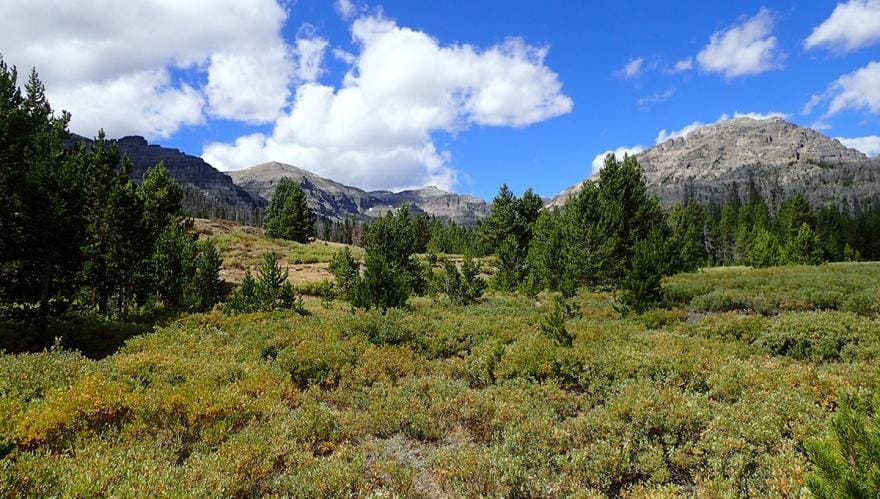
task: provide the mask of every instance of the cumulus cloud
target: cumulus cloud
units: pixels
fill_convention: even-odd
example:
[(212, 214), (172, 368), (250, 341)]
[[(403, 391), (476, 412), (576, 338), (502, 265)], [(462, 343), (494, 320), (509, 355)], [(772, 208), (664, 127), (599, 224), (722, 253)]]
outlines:
[(624, 79), (631, 79), (635, 78), (641, 74), (644, 68), (645, 58), (639, 57), (638, 58), (634, 58), (629, 61), (621, 68), (614, 72), (614, 74), (617, 78)]
[(784, 113), (776, 112), (763, 113), (755, 112), (734, 112), (733, 115), (726, 113), (722, 113), (717, 121), (710, 123), (706, 123), (699, 121), (695, 121), (677, 130), (673, 130), (661, 129), (655, 140), (655, 144), (659, 144), (668, 140), (687, 136), (690, 132), (707, 125), (717, 123), (731, 119), (744, 118), (748, 118), (758, 120), (764, 120), (774, 118), (781, 118), (786, 119), (790, 116)]
[(836, 6), (830, 17), (814, 28), (811, 33), (803, 42), (804, 48), (811, 49), (818, 47), (825, 47), (838, 52), (848, 52), (880, 42), (880, 0), (851, 0), (846, 3), (841, 3)]
[(324, 74), (323, 61), (324, 56), (328, 43), (325, 39), (318, 37), (298, 38), (295, 43), (296, 65), (296, 76), (300, 81), (307, 82), (313, 82), (317, 80)]
[(880, 136), (873, 135), (875, 136), (854, 137), (850, 138), (840, 137), (834, 137), (847, 147), (855, 149), (869, 156), (873, 157), (880, 156)]
[(467, 45), (443, 45), (426, 33), (400, 26), (380, 16), (357, 18), (352, 27), (353, 40), (358, 50), (341, 85), (336, 87), (310, 82), (297, 87), (291, 110), (277, 120), (271, 134), (255, 134), (240, 138), (232, 143), (212, 143), (205, 146), (202, 156), (212, 164), (226, 170), (238, 169), (269, 160), (288, 162), (338, 180), (366, 188), (402, 188), (431, 185), (449, 189), (455, 185), (457, 173), (450, 165), (450, 153), (436, 147), (431, 134), (440, 131), (456, 133), (474, 125), (522, 127), (571, 112), (573, 101), (563, 93), (559, 76), (544, 64), (547, 48), (528, 45), (519, 38), (511, 38), (498, 45), (482, 49)]
[[(36, 67), (45, 83), (48, 95), (54, 106), (74, 113), (72, 130), (89, 136), (103, 126), (111, 136), (137, 132), (150, 137), (167, 137), (182, 126), (202, 122), (205, 114), (249, 122), (270, 122), (278, 116), (288, 98), (293, 65), (290, 52), (281, 37), (281, 29), (288, 16), (288, 11), (275, 0), (256, 0), (245, 3), (234, 0), (189, 0), (185, 2), (150, 0), (126, 3), (124, 8), (110, 0), (71, 2), (64, 0), (8, 0), (0, 3), (0, 45), (8, 62), (23, 68)], [(206, 76), (205, 88), (197, 88), (173, 76), (188, 71), (195, 72), (197, 80)], [(165, 106), (164, 99), (174, 104)]]
[(187, 84), (172, 87), (168, 71), (160, 69), (132, 73), (95, 83), (88, 83), (56, 89), (53, 94), (53, 102), (67, 103), (66, 109), (72, 113), (71, 130), (94, 134), (102, 127), (114, 136), (137, 134), (164, 137), (171, 136), (181, 125), (196, 125), (204, 122), (202, 110), (205, 103), (202, 95)]
[(619, 159), (624, 157), (624, 155), (635, 155), (645, 150), (644, 146), (638, 145), (633, 146), (622, 146), (612, 150), (608, 150), (595, 156), (592, 162), (592, 174), (594, 175), (600, 171), (604, 166), (605, 157), (609, 154), (614, 154)]
[(880, 62), (874, 61), (859, 69), (838, 78), (830, 87), (828, 93), (830, 101), (826, 116), (834, 115), (844, 110), (858, 110), (865, 109), (874, 114), (880, 114)]
[(709, 42), (698, 54), (696, 58), (701, 69), (706, 72), (723, 74), (725, 78), (732, 78), (760, 73), (781, 67), (784, 55), (777, 47), (777, 40), (771, 33), (775, 18), (769, 10), (762, 8), (755, 16), (711, 35)]

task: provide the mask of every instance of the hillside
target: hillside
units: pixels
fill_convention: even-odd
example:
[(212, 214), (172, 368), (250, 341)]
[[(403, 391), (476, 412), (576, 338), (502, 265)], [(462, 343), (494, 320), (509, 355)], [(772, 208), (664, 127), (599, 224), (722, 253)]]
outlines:
[(541, 333), (539, 324), (549, 305), (548, 300), (497, 294), (466, 308), (420, 298), (407, 310), (353, 313), (346, 304), (306, 300), (311, 316), (279, 312), (228, 317), (216, 312), (190, 316), (130, 340), (116, 354), (96, 362), (68, 349), (0, 357), (0, 497), (44, 496), (543, 497), (796, 497), (804, 493), (805, 474), (811, 469), (803, 442), (822, 435), (842, 392), (870, 390), (878, 381), (880, 323), (862, 298), (876, 295), (880, 266), (875, 263), (765, 269), (718, 269), (673, 277), (666, 284), (681, 308), (626, 318), (614, 311), (609, 294), (583, 292), (575, 299), (583, 316), (565, 321), (575, 340), (570, 348), (556, 345)]
[[(670, 139), (637, 155), (649, 188), (666, 208), (693, 199), (704, 205), (722, 205), (736, 195), (745, 202), (753, 191), (761, 194), (772, 208), (778, 207), (781, 202), (797, 193), (803, 194), (815, 206), (834, 204), (847, 211), (858, 212), (877, 204), (880, 193), (880, 159), (871, 159), (814, 130), (800, 127), (779, 118), (763, 120), (736, 118), (697, 128), (684, 136)], [(579, 184), (567, 189), (553, 199), (549, 206), (561, 206), (567, 198), (581, 189)]]
[(397, 192), (381, 191), (366, 191), (330, 180), (294, 166), (277, 162), (269, 162), (243, 170), (228, 172), (234, 182), (254, 195), (266, 200), (270, 199), (279, 180), (284, 176), (300, 182), (307, 196), (311, 208), (320, 217), (337, 221), (350, 217), (369, 219), (381, 215), (406, 203), (410, 204), (414, 213), (426, 213), (443, 221), (450, 220), (460, 224), (470, 225), (489, 214), (489, 205), (477, 197), (446, 192), (434, 187)]
[[(127, 136), (113, 141), (122, 153), (128, 156), (134, 167), (131, 178), (136, 181), (140, 181), (147, 169), (160, 162), (164, 162), (169, 174), (183, 186), (184, 190), (183, 208), (189, 213), (196, 216), (233, 220), (245, 223), (258, 223), (261, 219), (261, 211), (266, 203), (235, 184), (229, 176), (219, 171), (199, 157), (189, 155), (175, 149), (149, 143), (141, 136)], [(68, 142), (70, 144), (91, 140), (74, 134)]]

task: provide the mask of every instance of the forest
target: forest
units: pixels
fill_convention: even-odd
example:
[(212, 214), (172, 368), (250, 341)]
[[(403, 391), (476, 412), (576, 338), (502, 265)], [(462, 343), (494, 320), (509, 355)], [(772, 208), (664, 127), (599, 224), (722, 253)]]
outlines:
[[(470, 228), (411, 214), (406, 205), (374, 220), (327, 223), (316, 220), (298, 183), (284, 180), (268, 205), (262, 229), (238, 226), (225, 234), (203, 234), (181, 207), (185, 191), (160, 163), (134, 182), (130, 164), (100, 132), (93, 143), (67, 148), (69, 114), (55, 115), (35, 71), (20, 89), (16, 69), (0, 66), (0, 340), (0, 496), (231, 496), (580, 497), (767, 496), (876, 497), (880, 492), (880, 317), (879, 212), (846, 213), (793, 196), (773, 213), (759, 196), (706, 208), (692, 201), (665, 211), (647, 189), (636, 157), (608, 155), (601, 172), (561, 209), (548, 209), (531, 189), (519, 197), (502, 185), (487, 218)], [(290, 268), (307, 261), (323, 272), (315, 281), (299, 282)]]

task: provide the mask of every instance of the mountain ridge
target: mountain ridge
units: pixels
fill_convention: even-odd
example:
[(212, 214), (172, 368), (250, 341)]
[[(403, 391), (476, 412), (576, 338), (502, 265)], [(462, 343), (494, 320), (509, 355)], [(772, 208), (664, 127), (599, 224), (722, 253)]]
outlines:
[[(635, 155), (644, 173), (649, 190), (657, 196), (664, 208), (693, 199), (701, 204), (721, 206), (734, 196), (745, 202), (754, 192), (762, 195), (773, 210), (778, 207), (785, 199), (802, 193), (813, 206), (835, 205), (850, 212), (858, 212), (880, 202), (880, 159), (872, 158), (814, 130), (801, 127), (777, 117), (762, 120), (740, 117), (699, 127), (682, 136), (671, 138)], [(580, 191), (583, 181), (564, 190), (549, 203), (548, 207), (561, 207), (568, 198)], [(596, 175), (584, 180), (591, 181)]]
[(351, 217), (369, 220), (399, 207), (404, 203), (408, 203), (414, 213), (425, 213), (442, 221), (454, 221), (459, 224), (470, 225), (489, 214), (489, 204), (475, 196), (450, 193), (433, 186), (396, 192), (382, 190), (368, 191), (328, 179), (296, 166), (275, 161), (271, 161), (240, 170), (227, 172), (234, 182), (252, 194), (264, 199), (270, 199), (279, 180), (284, 177), (300, 182), (312, 209), (319, 217), (338, 221)]

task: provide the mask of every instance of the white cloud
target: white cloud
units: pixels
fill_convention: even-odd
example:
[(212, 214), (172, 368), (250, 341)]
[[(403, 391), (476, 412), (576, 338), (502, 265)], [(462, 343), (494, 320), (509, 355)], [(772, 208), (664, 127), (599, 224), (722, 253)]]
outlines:
[(755, 16), (712, 35), (709, 42), (697, 55), (697, 61), (703, 71), (723, 74), (725, 78), (732, 78), (760, 73), (781, 67), (784, 55), (777, 47), (777, 40), (771, 33), (774, 21), (773, 14), (763, 7)]
[(830, 87), (828, 91), (830, 102), (825, 118), (831, 116), (848, 109), (855, 110), (866, 109), (874, 114), (880, 114), (880, 62), (874, 61), (859, 69), (838, 78)]
[(813, 123), (810, 127), (811, 128), (817, 131), (823, 131), (831, 129), (833, 127), (828, 123), (820, 120)]
[(812, 114), (812, 113), (816, 106), (820, 104), (823, 100), (823, 96), (818, 94), (812, 94), (808, 102), (804, 105), (802, 109), (801, 114), (805, 116)]
[[(144, 134), (150, 137), (169, 137), (182, 125), (196, 125), (204, 122), (202, 111), (204, 100), (201, 94), (187, 85), (171, 86), (168, 71), (160, 69), (132, 73), (95, 84), (83, 84), (67, 89), (55, 90), (54, 99), (68, 103), (67, 108), (72, 114), (71, 130), (91, 130), (93, 135), (102, 127), (116, 137), (131, 134)], [(126, 109), (124, 114), (119, 109)]]
[(740, 112), (734, 112), (732, 116), (723, 112), (718, 121), (725, 121), (730, 119), (745, 118), (749, 118), (755, 120), (765, 120), (775, 118), (789, 119), (790, 115), (786, 113), (776, 112), (761, 113), (759, 112), (748, 112), (744, 113)]
[(296, 40), (295, 48), (296, 58), (296, 76), (300, 81), (307, 82), (312, 82), (317, 80), (324, 74), (323, 59), (328, 43), (325, 39), (318, 37), (312, 37), (310, 38), (300, 38)]
[(664, 92), (659, 93), (650, 95), (637, 99), (637, 104), (641, 107), (647, 107), (653, 104), (661, 103), (667, 101), (675, 94), (676, 90), (675, 88), (671, 88)]
[[(47, 93), (55, 108), (74, 111), (73, 130), (86, 135), (93, 134), (103, 126), (111, 137), (126, 133), (140, 133), (152, 138), (168, 136), (182, 126), (203, 121), (202, 113), (249, 122), (267, 122), (277, 117), (289, 95), (288, 85), (292, 73), (288, 50), (281, 37), (281, 29), (289, 13), (275, 0), (256, 0), (245, 3), (235, 0), (190, 0), (183, 2), (148, 0), (126, 3), (124, 8), (112, 0), (73, 2), (65, 0), (6, 0), (0, 3), (0, 45), (8, 62), (22, 68), (36, 67), (47, 87)], [(181, 70), (195, 73), (197, 81), (207, 75), (204, 89), (182, 82), (175, 75)], [(157, 103), (157, 95), (177, 103), (185, 96), (186, 104), (182, 109)], [(200, 99), (197, 94), (203, 94), (207, 105), (193, 117), (194, 103)], [(124, 88), (131, 82), (151, 86), (135, 90)], [(113, 104), (103, 95), (114, 94)]]
[(851, 0), (846, 3), (841, 3), (836, 6), (830, 17), (814, 28), (810, 35), (804, 40), (803, 45), (807, 49), (823, 46), (839, 52), (848, 52), (880, 42), (880, 0)]
[(626, 155), (635, 155), (645, 150), (644, 146), (638, 145), (629, 147), (622, 146), (612, 150), (608, 150), (595, 156), (592, 162), (592, 174), (594, 175), (600, 171), (604, 166), (605, 157), (609, 154), (614, 154), (618, 159), (622, 159)]
[(693, 68), (693, 60), (692, 56), (687, 58), (679, 61), (677, 61), (674, 65), (671, 70), (671, 72), (675, 73), (688, 71)]
[(233, 143), (214, 143), (204, 146), (203, 157), (217, 167), (228, 170), (243, 168), (263, 161), (274, 160), (291, 163), (346, 183), (366, 188), (404, 188), (434, 184), (447, 189), (455, 185), (457, 173), (451, 168), (449, 152), (437, 149), (431, 135), (438, 131), (456, 133), (472, 125), (505, 126), (525, 126), (571, 112), (573, 101), (564, 94), (557, 74), (543, 64), (547, 48), (530, 46), (517, 37), (483, 50), (467, 45), (444, 46), (426, 33), (398, 26), (392, 21), (374, 16), (357, 18), (352, 27), (353, 40), (359, 48), (351, 69), (339, 88), (315, 83), (299, 85), (290, 111), (277, 120), (270, 135), (258, 134), (240, 138)]
[(626, 79), (631, 79), (640, 75), (644, 68), (643, 67), (645, 60), (641, 57), (634, 58), (629, 61), (620, 69), (614, 72), (614, 74), (617, 78)]
[(335, 0), (334, 6), (337, 12), (343, 20), (349, 20), (353, 18), (357, 13), (358, 9), (352, 0)]
[(839, 137), (834, 137), (844, 145), (844, 146), (855, 149), (871, 157), (880, 156), (880, 136), (873, 136), (855, 137), (851, 138)]
[(699, 121), (695, 121), (677, 130), (668, 131), (665, 129), (661, 129), (655, 140), (655, 144), (659, 144), (668, 140), (685, 136), (692, 131), (707, 124)]
[(339, 48), (334, 48), (332, 52), (333, 56), (337, 59), (349, 65), (354, 65), (357, 59), (355, 55), (343, 49)]
[(764, 120), (774, 118), (781, 118), (786, 119), (790, 116), (784, 113), (774, 112), (765, 113), (751, 112), (744, 113), (742, 112), (734, 112), (732, 116), (727, 113), (722, 113), (717, 121), (710, 123), (706, 123), (699, 121), (695, 121), (677, 130), (668, 131), (667, 129), (661, 129), (655, 140), (656, 145), (675, 138), (685, 137), (691, 132), (701, 127), (727, 120), (741, 118), (748, 118), (756, 120)]

